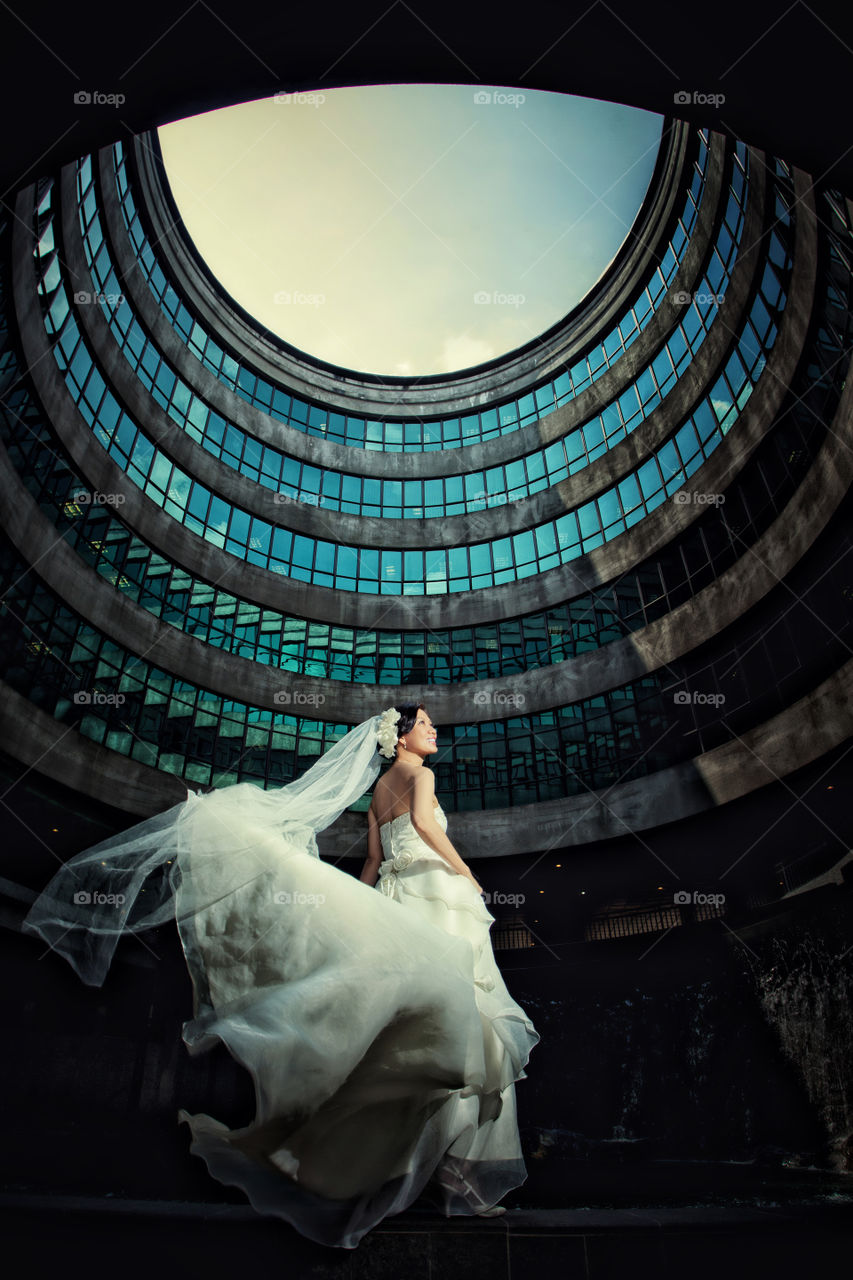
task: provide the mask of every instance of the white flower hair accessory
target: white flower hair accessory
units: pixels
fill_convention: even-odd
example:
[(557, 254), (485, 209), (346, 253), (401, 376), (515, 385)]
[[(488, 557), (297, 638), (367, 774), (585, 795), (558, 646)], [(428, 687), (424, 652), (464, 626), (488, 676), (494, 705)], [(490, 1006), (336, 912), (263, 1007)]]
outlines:
[(392, 706), (381, 714), (377, 737), (380, 754), (389, 759), (393, 758), (398, 738), (395, 726), (401, 717), (401, 713)]

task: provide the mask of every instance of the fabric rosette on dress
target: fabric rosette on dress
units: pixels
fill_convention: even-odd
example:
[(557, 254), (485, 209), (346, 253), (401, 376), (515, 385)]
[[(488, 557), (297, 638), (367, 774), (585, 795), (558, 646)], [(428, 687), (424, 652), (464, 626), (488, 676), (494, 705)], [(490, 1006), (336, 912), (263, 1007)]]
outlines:
[(395, 897), (395, 885), (397, 875), (411, 865), (414, 860), (414, 853), (409, 850), (402, 850), (393, 857), (382, 862), (379, 869), (379, 890), (385, 897)]
[[(494, 959), (489, 932), (494, 919), (470, 879), (457, 873), (418, 835), (408, 812), (381, 826), (380, 835), (386, 857), (380, 866), (378, 888), (384, 895), (415, 907), (433, 923), (447, 932), (466, 937), (474, 949), (474, 984), (483, 992), (495, 991), (498, 972)], [(446, 832), (447, 819), (442, 807), (436, 806), (436, 819)]]
[[(374, 889), (290, 845), (244, 835), (252, 849), (252, 875), (181, 931), (192, 970), (208, 980), (193, 1021), (184, 1026), (184, 1039), (193, 1055), (221, 1040), (258, 1081), (258, 1111), (252, 1125), (233, 1131), (206, 1114), (179, 1113), (192, 1130), (192, 1150), (221, 1182), (242, 1187), (257, 1210), (284, 1217), (317, 1242), (352, 1248), (379, 1219), (401, 1211), (423, 1194), (436, 1199), (445, 1215), (470, 1214), (493, 1205), (527, 1178), (519, 1139), (514, 1088), (539, 1037), (523, 1010), (511, 998), (495, 965), (488, 932), (493, 919), (469, 878), (458, 875), (421, 839), (407, 814), (380, 828), (386, 867)], [(206, 830), (198, 826), (190, 865), (196, 879), (204, 874), (206, 836), (217, 827), (218, 816), (210, 805)]]
[(470, 1214), (495, 1204), (527, 1177), (520, 1147), (513, 1088), (540, 1036), (506, 990), (492, 954), (488, 932), (493, 919), (468, 878), (456, 875), (415, 832), (408, 813), (380, 831), (386, 860), (377, 891), (319, 858), (316, 836), (366, 792), (380, 771), (379, 752), (392, 758), (399, 713), (391, 708), (352, 729), (295, 782), (268, 790), (243, 782), (188, 799), (69, 860), (34, 903), (23, 925), (67, 959), (86, 984), (102, 985), (120, 937), (175, 920), (193, 987), (193, 1016), (183, 1025), (183, 1040), (193, 1057), (221, 1043), (252, 1077), (257, 1108), (252, 1124), (233, 1130), (207, 1114), (177, 1113), (192, 1131), (191, 1148), (220, 1182), (241, 1188), (258, 1212), (283, 1218), (318, 1243), (351, 1248), (380, 1220), (405, 1209), (430, 1188), (446, 1214)]

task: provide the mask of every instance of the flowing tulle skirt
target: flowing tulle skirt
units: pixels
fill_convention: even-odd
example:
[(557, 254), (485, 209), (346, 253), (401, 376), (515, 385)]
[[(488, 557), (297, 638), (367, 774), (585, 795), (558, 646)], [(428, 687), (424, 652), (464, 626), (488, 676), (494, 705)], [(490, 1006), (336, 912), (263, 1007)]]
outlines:
[[(180, 856), (178, 927), (194, 986), (194, 1019), (184, 1025), (184, 1040), (193, 1055), (221, 1041), (254, 1078), (257, 1112), (251, 1125), (233, 1131), (206, 1114), (178, 1114), (192, 1128), (191, 1152), (203, 1157), (211, 1174), (224, 1184), (240, 1186), (259, 1213), (280, 1216), (314, 1242), (351, 1248), (381, 1219), (400, 1212), (425, 1193), (447, 1214), (470, 1214), (494, 1204), (527, 1178), (518, 1136), (514, 1087), (539, 1036), (507, 991), (488, 944), (488, 915), (469, 882), (449, 874), (401, 900), (370, 887), (267, 831), (243, 826), (239, 861), (220, 895), (211, 877), (222, 875), (217, 859), (205, 860), (206, 836), (218, 820), (215, 794), (195, 809)], [(196, 897), (208, 905), (193, 914), (184, 908)]]

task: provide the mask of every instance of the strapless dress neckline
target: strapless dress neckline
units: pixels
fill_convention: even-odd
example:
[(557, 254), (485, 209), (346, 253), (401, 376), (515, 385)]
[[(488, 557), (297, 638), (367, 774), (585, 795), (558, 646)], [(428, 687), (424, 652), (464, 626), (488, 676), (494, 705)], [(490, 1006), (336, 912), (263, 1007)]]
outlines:
[[(394, 823), (406, 818), (411, 818), (411, 811), (407, 810), (402, 814), (384, 823), (379, 824), (380, 831), (393, 825)], [(437, 805), (433, 807), (435, 812), (443, 811), (441, 805)]]

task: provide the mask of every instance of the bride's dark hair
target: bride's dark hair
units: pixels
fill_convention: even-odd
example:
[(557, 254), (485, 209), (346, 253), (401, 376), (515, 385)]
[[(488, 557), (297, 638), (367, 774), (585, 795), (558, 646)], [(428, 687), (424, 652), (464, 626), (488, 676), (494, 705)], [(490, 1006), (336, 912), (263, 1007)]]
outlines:
[[(395, 705), (394, 709), (400, 712), (400, 718), (396, 725), (396, 730), (398, 739), (404, 736), (408, 731), (412, 729), (417, 719), (418, 710), (425, 710), (425, 704), (421, 703), (415, 704), (411, 703), (407, 704)], [(393, 758), (396, 758), (396, 750)]]

